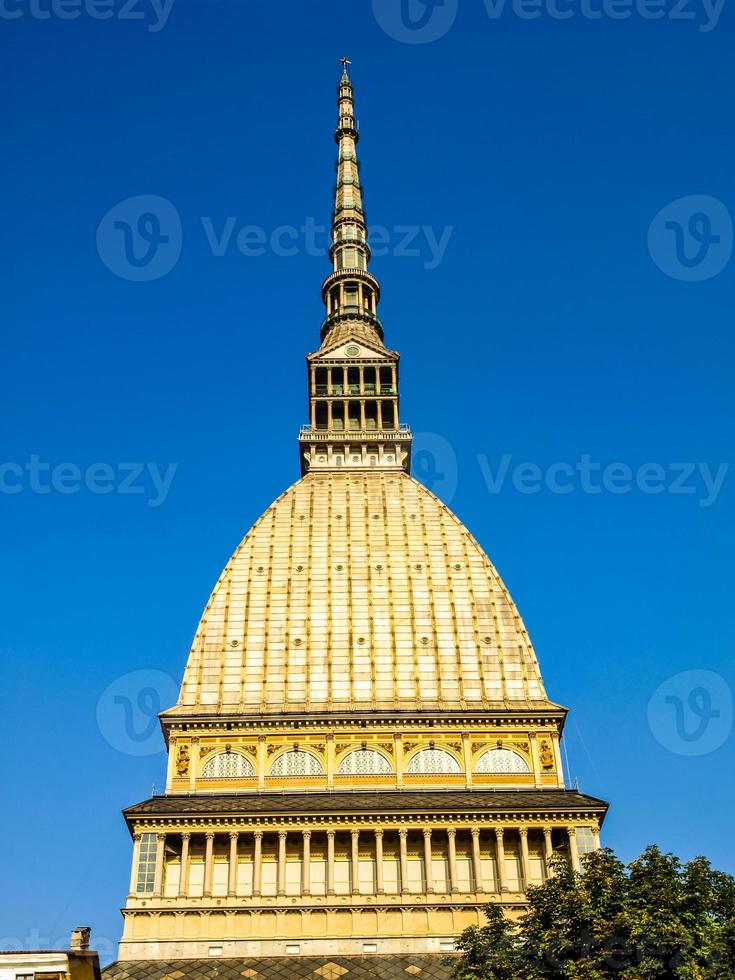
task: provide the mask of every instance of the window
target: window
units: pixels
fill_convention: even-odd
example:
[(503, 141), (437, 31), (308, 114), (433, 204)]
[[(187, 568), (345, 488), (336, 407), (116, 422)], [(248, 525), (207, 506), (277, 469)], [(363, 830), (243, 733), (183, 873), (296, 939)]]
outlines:
[(389, 775), (391, 771), (391, 766), (385, 757), (377, 751), (370, 749), (360, 749), (351, 752), (342, 759), (338, 768), (338, 775)]
[(596, 845), (593, 828), (591, 827), (578, 827), (576, 834), (578, 854), (583, 855), (591, 853), (596, 850)]
[(255, 774), (253, 765), (245, 756), (234, 752), (218, 753), (208, 761), (202, 769), (201, 779), (226, 779), (253, 778)]
[(270, 775), (275, 777), (306, 776), (314, 776), (323, 775), (323, 767), (319, 759), (309, 752), (298, 750), (292, 750), (281, 755), (276, 759), (270, 771)]
[(420, 750), (412, 757), (406, 769), (407, 774), (451, 774), (460, 773), (461, 769), (456, 759), (447, 751), (440, 749), (429, 749)]
[(521, 755), (508, 749), (496, 748), (483, 753), (477, 761), (476, 770), (477, 774), (503, 774), (530, 773), (530, 768)]
[(141, 893), (150, 893), (154, 892), (157, 849), (157, 834), (147, 833), (142, 835), (140, 843), (137, 876), (137, 883), (136, 892)]

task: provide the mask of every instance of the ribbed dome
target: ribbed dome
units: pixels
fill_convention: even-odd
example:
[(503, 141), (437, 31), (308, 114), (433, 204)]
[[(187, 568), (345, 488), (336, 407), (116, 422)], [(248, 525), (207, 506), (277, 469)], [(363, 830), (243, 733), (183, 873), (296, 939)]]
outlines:
[(253, 526), (226, 566), (203, 613), (191, 650), (175, 714), (320, 712), (341, 710), (404, 711), (548, 705), (534, 651), (518, 613), (502, 581), (481, 548), (452, 512), (423, 486), (404, 473), (377, 472), (308, 474), (282, 495)]

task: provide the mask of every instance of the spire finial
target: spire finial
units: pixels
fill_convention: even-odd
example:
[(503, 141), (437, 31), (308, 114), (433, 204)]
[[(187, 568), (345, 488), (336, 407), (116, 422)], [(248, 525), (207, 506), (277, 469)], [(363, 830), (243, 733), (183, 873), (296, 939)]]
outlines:
[(340, 59), (343, 69), (343, 77), (349, 77), (348, 66), (352, 63), (348, 57), (344, 56)]

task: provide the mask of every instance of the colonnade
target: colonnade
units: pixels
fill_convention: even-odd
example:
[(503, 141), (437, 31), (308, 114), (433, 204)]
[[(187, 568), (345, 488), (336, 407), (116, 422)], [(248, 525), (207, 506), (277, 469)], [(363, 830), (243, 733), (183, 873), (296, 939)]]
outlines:
[[(386, 835), (391, 835), (391, 846), (394, 850), (397, 836), (398, 890), (403, 895), (416, 890), (409, 887), (408, 827), (366, 829), (287, 830), (212, 831), (155, 834), (155, 870), (152, 884), (140, 889), (141, 834), (135, 835), (131, 894), (151, 894), (155, 897), (164, 895), (164, 874), (167, 849), (180, 857), (180, 868), (177, 895), (182, 898), (189, 896), (192, 837), (196, 837), (200, 852), (203, 837), (203, 898), (213, 895), (215, 856), (215, 839), (230, 836), (227, 848), (227, 897), (238, 896), (238, 871), (242, 841), (247, 841), (248, 857), (252, 854), (252, 898), (263, 895), (264, 839), (275, 849), (276, 870), (275, 895), (287, 896), (287, 845), (298, 841), (300, 868), (300, 895), (312, 895), (312, 836), (323, 835), (319, 846), (326, 856), (326, 878), (318, 894), (335, 895), (335, 843), (337, 833), (349, 833), (350, 892), (355, 896), (367, 893), (360, 887), (360, 849), (367, 844), (374, 871), (373, 885), (368, 894), (386, 895), (384, 848)], [(581, 870), (576, 826), (460, 828), (411, 828), (411, 832), (419, 831), (423, 838), (421, 851), (423, 892), (430, 895), (438, 891), (482, 893), (484, 889), (481, 844), (481, 830), (490, 836), (496, 874), (496, 892), (523, 891), (533, 882), (528, 832), (533, 834), (535, 847), (541, 844), (545, 876), (549, 875), (549, 862), (556, 851), (567, 854), (574, 870)], [(457, 852), (458, 834), (465, 854), (469, 854), (471, 874), (470, 887), (460, 881)], [(518, 888), (511, 889), (507, 874), (506, 854), (510, 834), (511, 852), (519, 858)], [(437, 857), (446, 861), (447, 879), (438, 890), (434, 878), (434, 861)], [(595, 848), (600, 846), (597, 832), (593, 831)], [(220, 845), (219, 856), (224, 856)]]

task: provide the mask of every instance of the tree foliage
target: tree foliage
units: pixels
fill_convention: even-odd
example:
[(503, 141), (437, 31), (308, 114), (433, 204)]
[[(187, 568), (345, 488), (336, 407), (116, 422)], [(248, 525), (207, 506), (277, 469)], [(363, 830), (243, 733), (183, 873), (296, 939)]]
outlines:
[(543, 885), (528, 888), (528, 907), (518, 923), (511, 923), (496, 904), (486, 906), (487, 924), (465, 930), (456, 944), (461, 955), (452, 961), (452, 980), (733, 980), (735, 976), (735, 877), (714, 870), (702, 856), (682, 865), (677, 858), (652, 846), (626, 867), (608, 848), (583, 857), (582, 871), (576, 874), (562, 856), (552, 859), (552, 874)]

